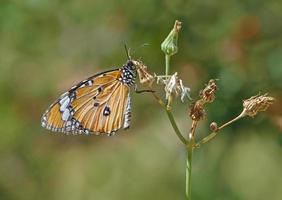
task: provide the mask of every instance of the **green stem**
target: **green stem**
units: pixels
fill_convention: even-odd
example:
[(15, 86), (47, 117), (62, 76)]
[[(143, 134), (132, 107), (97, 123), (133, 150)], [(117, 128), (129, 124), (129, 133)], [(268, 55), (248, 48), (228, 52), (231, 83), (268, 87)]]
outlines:
[(186, 198), (187, 200), (191, 200), (192, 199), (191, 195), (191, 191), (192, 179), (191, 180), (192, 174), (192, 163), (193, 149), (193, 145), (194, 141), (193, 143), (190, 139), (189, 142), (187, 149), (187, 153), (186, 170), (186, 186), (185, 190)]
[(186, 147), (187, 147), (187, 153), (186, 170), (186, 185), (185, 192), (187, 200), (191, 200), (192, 198), (191, 194), (192, 178), (192, 163), (193, 151), (195, 144), (195, 133), (197, 126), (198, 122), (196, 121), (192, 121), (192, 125), (191, 130), (188, 136), (188, 143)]
[(213, 132), (204, 138), (194, 146), (198, 147), (196, 148), (198, 148), (202, 145), (213, 139), (215, 137), (216, 137), (219, 132)]
[(183, 136), (180, 131), (178, 127), (171, 111), (171, 110), (166, 108), (166, 112), (170, 121), (171, 124), (175, 132), (178, 137), (182, 142), (182, 143), (186, 145), (187, 143), (187, 141)]
[(168, 76), (170, 71), (170, 55), (166, 54), (165, 57), (165, 75)]
[(170, 109), (170, 107), (167, 107), (165, 103), (160, 99), (162, 98), (159, 98), (157, 94), (153, 93), (151, 93), (153, 96), (164, 110), (165, 110), (167, 114), (171, 124), (176, 134), (181, 141), (182, 143), (186, 145), (187, 144), (187, 140), (184, 138), (179, 129), (177, 125), (173, 115)]

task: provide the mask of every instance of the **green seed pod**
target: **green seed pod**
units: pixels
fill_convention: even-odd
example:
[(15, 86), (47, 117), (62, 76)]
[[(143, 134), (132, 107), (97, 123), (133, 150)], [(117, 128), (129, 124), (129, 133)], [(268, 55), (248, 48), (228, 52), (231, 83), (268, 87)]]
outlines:
[(180, 22), (177, 20), (176, 20), (173, 28), (165, 40), (163, 41), (161, 45), (161, 49), (166, 55), (171, 56), (177, 53), (178, 51), (178, 44), (177, 46), (178, 40), (178, 32), (180, 31), (181, 27), (181, 22)]

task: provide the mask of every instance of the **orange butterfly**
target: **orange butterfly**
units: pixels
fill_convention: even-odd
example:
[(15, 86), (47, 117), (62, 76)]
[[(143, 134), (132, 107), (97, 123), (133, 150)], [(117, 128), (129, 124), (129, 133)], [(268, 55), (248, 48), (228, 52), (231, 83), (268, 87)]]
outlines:
[(112, 135), (118, 130), (122, 128), (124, 129), (129, 128), (130, 124), (131, 110), (130, 86), (136, 86), (135, 80), (137, 76), (137, 68), (140, 64), (140, 62), (129, 59), (121, 68), (103, 72), (90, 77), (74, 86), (67, 92), (61, 95), (57, 101), (55, 101), (43, 115), (41, 121), (42, 126), (47, 129), (56, 132), (62, 132), (68, 134), (85, 134), (87, 135), (93, 133), (97, 135), (102, 134)]

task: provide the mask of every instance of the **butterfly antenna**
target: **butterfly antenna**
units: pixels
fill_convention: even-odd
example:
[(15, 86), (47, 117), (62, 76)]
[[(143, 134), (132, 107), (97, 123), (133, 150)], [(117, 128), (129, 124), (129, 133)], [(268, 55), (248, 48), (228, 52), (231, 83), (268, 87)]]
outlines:
[(143, 43), (144, 44), (140, 45), (139, 49), (140, 48), (146, 47), (151, 45), (148, 43)]
[(131, 60), (130, 53), (130, 49), (128, 49), (126, 44), (124, 44), (125, 49), (126, 53), (128, 59)]
[(135, 53), (136, 52), (142, 48), (146, 47), (150, 45), (149, 43), (144, 43), (142, 44), (135, 49), (133, 53), (134, 55)]

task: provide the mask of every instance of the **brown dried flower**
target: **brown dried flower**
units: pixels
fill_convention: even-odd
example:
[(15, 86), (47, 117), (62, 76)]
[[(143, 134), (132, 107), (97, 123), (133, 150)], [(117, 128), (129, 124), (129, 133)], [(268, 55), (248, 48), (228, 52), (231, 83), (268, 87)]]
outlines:
[(201, 99), (200, 99), (190, 106), (190, 112), (189, 114), (192, 120), (197, 121), (199, 121), (204, 118), (205, 114), (204, 104), (207, 103), (212, 103), (215, 98), (215, 91), (217, 90), (217, 86), (214, 79), (211, 79), (203, 90), (200, 91), (200, 95)]
[(200, 93), (200, 97), (206, 102), (213, 102), (213, 101), (215, 98), (215, 91), (217, 90), (217, 86), (214, 79), (211, 79), (206, 86)]
[(205, 117), (206, 113), (204, 109), (203, 102), (200, 100), (199, 99), (196, 103), (192, 104), (191, 103), (190, 110), (189, 116), (190, 116), (192, 120), (196, 121), (200, 121), (201, 120)]
[(259, 95), (253, 96), (251, 98), (244, 100), (243, 101), (244, 114), (250, 116), (250, 117), (254, 117), (257, 113), (262, 111), (266, 111), (271, 104), (273, 104), (274, 100), (276, 100), (272, 97), (266, 95), (268, 95), (267, 93), (263, 95)]
[(141, 62), (137, 61), (133, 61), (135, 66), (137, 66), (137, 72), (139, 76), (139, 80), (142, 85), (149, 87), (151, 87), (155, 79), (155, 77), (148, 72), (147, 67), (148, 66), (146, 66)]

